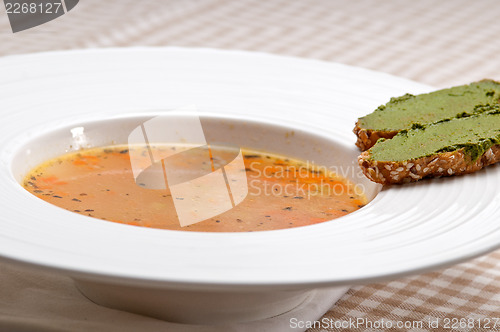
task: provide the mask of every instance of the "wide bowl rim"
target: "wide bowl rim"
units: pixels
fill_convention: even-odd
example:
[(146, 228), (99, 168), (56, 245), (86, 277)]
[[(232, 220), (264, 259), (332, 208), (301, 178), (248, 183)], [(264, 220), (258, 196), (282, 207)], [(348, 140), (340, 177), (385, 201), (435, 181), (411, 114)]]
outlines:
[[(23, 252), (23, 242), (11, 236), (23, 228), (17, 225), (14, 233), (7, 234), (2, 230), (0, 234), (4, 241), (0, 246), (0, 259), (21, 264), (35, 265), (62, 271), (74, 277), (143, 285), (151, 287), (175, 287), (210, 289), (230, 289), (253, 288), (293, 289), (326, 286), (346, 285), (378, 280), (432, 270), (478, 256), (499, 247), (500, 243), (492, 238), (496, 233), (491, 232), (480, 244), (464, 238), (462, 248), (451, 246), (429, 256), (410, 261), (396, 251), (404, 247), (406, 254), (420, 245), (433, 245), (432, 239), (419, 238), (416, 242), (400, 247), (394, 242), (395, 248), (389, 248), (389, 243), (371, 252), (370, 247), (360, 248), (337, 237), (347, 251), (339, 253), (325, 251), (333, 248), (324, 242), (326, 234), (314, 226), (307, 227), (316, 230), (310, 239), (304, 233), (297, 237), (294, 230), (271, 231), (267, 234), (291, 234), (290, 242), (301, 247), (302, 251), (294, 249), (298, 255), (296, 266), (269, 259), (265, 264), (250, 260), (251, 266), (243, 266), (234, 261), (227, 261), (225, 266), (197, 265), (197, 271), (206, 271), (209, 275), (198, 276), (188, 275), (174, 275), (133, 271), (144, 266), (127, 266), (127, 259), (115, 261), (118, 266), (106, 266), (95, 253), (91, 255), (74, 256), (45, 248), (43, 253)], [(309, 73), (323, 83), (329, 83), (338, 76), (337, 86), (332, 87), (333, 92), (346, 93), (341, 83), (377, 88), (375, 92), (362, 91), (376, 100), (386, 93), (407, 89), (415, 92), (428, 91), (430, 87), (386, 74), (340, 64), (240, 51), (225, 51), (206, 49), (161, 48), (134, 48), (130, 49), (84, 50), (49, 52), (41, 54), (10, 56), (0, 60), (0, 70), (5, 69), (13, 70), (17, 67), (56, 63), (70, 64), (77, 59), (85, 69), (85, 63), (98, 58), (103, 61), (95, 66), (102, 68), (118, 55), (123, 56), (123, 63), (134, 66), (130, 59), (146, 58), (154, 60), (150, 65), (169, 66), (155, 61), (157, 56), (181, 63), (195, 61), (205, 64), (214, 63), (224, 68), (225, 63), (234, 64), (247, 63), (250, 68), (236, 68), (244, 74), (256, 69), (251, 67), (256, 62), (267, 70), (282, 74), (283, 78), (275, 78), (286, 86), (284, 79), (297, 78), (288, 70), (290, 66), (304, 74)], [(399, 202), (398, 195), (409, 195), (422, 198), (428, 192), (425, 185), (385, 189), (372, 201), (371, 206), (389, 208), (393, 202)], [(71, 70), (60, 70), (51, 77), (44, 68), (40, 68), (20, 79), (14, 79), (13, 72), (8, 70), (0, 83), (18, 93), (16, 84), (31, 84), (29, 80), (57, 81), (57, 73), (67, 75)], [(347, 138), (351, 128), (345, 128), (346, 124), (352, 127), (354, 118), (332, 111), (331, 117), (336, 123), (329, 124), (336, 135), (335, 140), (348, 146), (351, 140)], [(438, 181), (432, 184), (433, 188), (440, 187), (440, 191), (466, 182), (469, 186), (474, 179), (478, 186), (484, 184), (487, 177), (496, 172), (494, 168), (465, 180)], [(309, 97), (317, 97), (316, 92), (329, 101), (323, 85), (311, 87), (293, 82), (298, 87), (305, 87)], [(361, 209), (360, 213), (348, 215), (346, 219), (354, 220), (363, 213), (372, 216), (375, 210)], [(24, 129), (40, 130), (42, 122), (21, 124)], [(84, 115), (100, 113), (82, 111), (76, 116), (70, 116), (67, 121), (77, 122)], [(316, 112), (319, 120), (315, 120), (319, 130), (325, 130), (326, 126), (320, 122), (322, 114)], [(429, 227), (429, 220), (423, 220), (422, 225), (408, 225), (417, 229)], [(356, 239), (363, 241), (371, 230), (363, 228), (366, 233), (356, 235)], [(314, 126), (312, 122), (301, 117), (296, 122), (309, 126)], [(276, 93), (291, 96), (295, 91), (272, 91)], [(234, 269), (223, 275), (217, 269), (225, 270), (229, 265)], [(57, 256), (57, 261), (48, 262), (49, 253)], [(470, 218), (477, 222), (486, 215), (481, 214)], [(491, 201), (484, 201), (481, 206), (490, 209)], [(4, 156), (10, 146), (3, 146), (0, 155)], [(383, 212), (384, 218), (390, 218), (392, 212), (388, 210)], [(112, 78), (92, 72), (93, 77)], [(219, 73), (225, 77), (235, 78), (229, 73)], [(385, 219), (379, 223), (386, 226), (391, 223)], [(462, 227), (461, 223), (450, 224), (450, 227)], [(2, 162), (1, 168), (5, 171), (6, 163)], [(436, 242), (443, 235), (439, 233), (436, 237)], [(249, 235), (242, 235), (241, 239), (248, 239)], [(322, 257), (322, 262), (316, 259), (318, 254)], [(270, 274), (266, 276), (265, 269), (270, 269)], [(264, 85), (276, 84), (264, 82), (258, 82)], [(10, 178), (6, 185), (14, 184)], [(6, 223), (6, 219), (0, 219), (0, 223)], [(0, 93), (0, 98), (8, 98)], [(5, 137), (0, 137), (0, 141), (5, 141)], [(371, 263), (367, 260), (377, 258)], [(346, 272), (345, 268), (353, 268)], [(368, 104), (362, 100), (361, 104)]]

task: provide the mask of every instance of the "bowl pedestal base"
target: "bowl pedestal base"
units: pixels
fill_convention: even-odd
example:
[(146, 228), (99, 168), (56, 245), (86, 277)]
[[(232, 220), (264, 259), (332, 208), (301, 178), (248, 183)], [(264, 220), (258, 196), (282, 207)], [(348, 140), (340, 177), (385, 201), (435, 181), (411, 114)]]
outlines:
[(95, 303), (103, 306), (143, 315), (175, 323), (209, 325), (222, 325), (242, 323), (262, 322), (266, 320), (281, 320), (290, 327), (290, 319), (294, 318), (298, 321), (313, 321), (320, 318), (335, 302), (347, 292), (348, 287), (343, 287), (286, 291), (200, 291), (158, 288), (148, 288), (143, 286), (123, 285), (76, 279), (75, 284), (82, 294)]

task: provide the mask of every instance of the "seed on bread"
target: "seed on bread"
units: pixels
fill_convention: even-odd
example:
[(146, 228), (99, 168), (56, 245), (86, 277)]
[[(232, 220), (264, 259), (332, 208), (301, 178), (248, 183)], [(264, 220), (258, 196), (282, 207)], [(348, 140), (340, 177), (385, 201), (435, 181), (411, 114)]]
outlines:
[[(421, 167), (419, 172), (415, 166), (416, 172), (405, 170), (396, 174), (388, 174), (384, 167), (387, 165), (398, 165), (398, 162), (383, 162), (383, 169), (377, 168), (373, 168), (369, 160), (369, 152), (365, 151), (358, 157), (358, 161), (365, 175), (372, 181), (386, 185), (391, 184), (397, 184), (417, 181), (426, 178), (444, 176), (461, 175), (475, 172), (489, 165), (496, 163), (500, 161), (500, 145), (494, 145), (489, 150), (488, 156), (484, 154), (474, 162), (471, 162), (470, 158), (465, 154), (463, 150), (459, 150), (452, 152), (445, 152), (440, 155), (433, 167), (423, 167), (423, 165), (428, 165), (430, 157), (424, 157), (414, 161), (415, 165)], [(440, 164), (440, 168), (445, 169), (447, 172), (439, 173), (435, 166)], [(366, 169), (371, 169), (368, 176)]]

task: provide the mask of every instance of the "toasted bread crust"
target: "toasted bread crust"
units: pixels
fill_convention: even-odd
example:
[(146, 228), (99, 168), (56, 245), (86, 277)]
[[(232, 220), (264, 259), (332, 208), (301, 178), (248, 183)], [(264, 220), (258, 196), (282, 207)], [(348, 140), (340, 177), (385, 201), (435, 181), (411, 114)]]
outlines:
[(372, 147), (376, 143), (379, 138), (389, 139), (395, 136), (399, 131), (380, 131), (362, 128), (359, 125), (359, 120), (354, 127), (353, 131), (357, 137), (356, 147), (357, 146), (363, 151), (365, 151)]
[(431, 156), (405, 161), (376, 161), (370, 159), (370, 151), (363, 152), (358, 158), (358, 162), (364, 174), (372, 181), (386, 185), (389, 184), (398, 184), (418, 181), (423, 178), (447, 176), (458, 175), (470, 173), (480, 170), (484, 167), (500, 161), (500, 145), (494, 145), (474, 162), (472, 162), (470, 156), (466, 155), (462, 149), (450, 152), (439, 153)]

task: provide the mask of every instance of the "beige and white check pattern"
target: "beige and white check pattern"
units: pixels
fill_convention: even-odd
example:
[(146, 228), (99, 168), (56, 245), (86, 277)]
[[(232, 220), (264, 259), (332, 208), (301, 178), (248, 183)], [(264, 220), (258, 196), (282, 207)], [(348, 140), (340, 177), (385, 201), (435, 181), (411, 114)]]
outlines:
[[(451, 330), (453, 324), (457, 325), (456, 331), (472, 331), (487, 330), (487, 328), (480, 329), (479, 326), (489, 325), (490, 330), (500, 330), (500, 251), (447, 269), (388, 282), (354, 287), (324, 316), (339, 321), (355, 321), (360, 317), (372, 322), (380, 321), (411, 322), (413, 327), (417, 327), (413, 331), (429, 330), (431, 326), (429, 322), (433, 322), (443, 331), (448, 324)], [(460, 320), (467, 326), (460, 328)], [(318, 328), (310, 331), (321, 331), (326, 329)], [(399, 331), (395, 328), (384, 330), (391, 331)], [(358, 326), (366, 327), (367, 323), (362, 323)], [(473, 324), (468, 327), (466, 323)]]
[[(16, 34), (11, 33), (4, 9), (0, 9), (0, 55), (14, 54), (52, 50), (96, 47), (173, 45), (178, 46), (250, 50), (337, 62), (378, 70), (438, 87), (444, 87), (486, 78), (500, 79), (500, 2), (496, 0), (451, 0), (441, 1), (359, 0), (355, 1), (325, 0), (81, 0), (79, 5), (67, 15), (37, 28)], [(421, 321), (425, 323), (411, 331), (429, 330), (428, 322), (440, 318), (440, 330), (444, 330), (445, 319), (478, 319), (483, 325), (490, 318), (492, 328), (496, 318), (500, 318), (500, 253), (498, 251), (472, 261), (439, 271), (383, 283), (353, 287), (324, 317), (344, 321), (362, 318), (373, 322), (381, 319), (395, 321)], [(500, 320), (495, 329), (463, 327), (453, 330), (500, 330)], [(321, 331), (321, 326), (310, 331)], [(0, 319), (6, 316), (0, 311)]]

